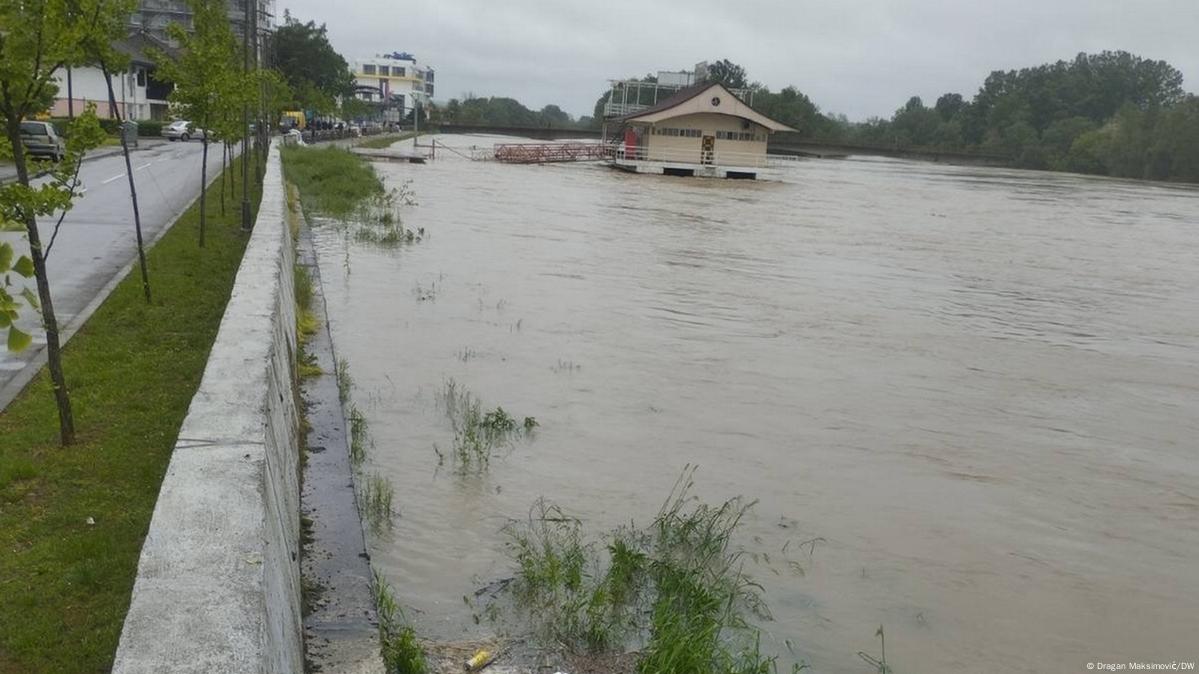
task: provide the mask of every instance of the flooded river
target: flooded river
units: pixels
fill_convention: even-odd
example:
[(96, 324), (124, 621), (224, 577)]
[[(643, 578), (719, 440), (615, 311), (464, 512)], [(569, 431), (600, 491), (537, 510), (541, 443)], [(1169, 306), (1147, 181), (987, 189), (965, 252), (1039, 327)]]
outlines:
[[(738, 495), (757, 500), (739, 542), (772, 558), (746, 567), (762, 584), (775, 619), (762, 624), (768, 649), (790, 662), (784, 639), (818, 672), (870, 672), (856, 652), (878, 653), (877, 628), (885, 625), (887, 658), (896, 672), (1083, 672), (1088, 662), (1199, 660), (1199, 190), (1074, 176), (871, 159), (801, 162), (770, 183), (627, 175), (593, 165), (518, 166), (469, 161), (443, 151), (429, 165), (375, 164), (391, 187), (410, 181), (419, 204), (403, 210), (404, 223), (428, 233), (421, 243), (384, 251), (322, 227), (317, 234), (336, 347), (357, 381), (353, 397), (369, 421), (375, 444), (368, 466), (393, 481), (399, 513), (393, 532), (374, 541), (374, 563), (389, 576), (422, 635), (452, 640), (482, 634), (462, 596), (511, 572), (500, 529), (543, 495), (582, 518), (592, 532), (652, 517), (686, 464), (698, 465), (696, 493), (712, 502)], [(451, 378), (493, 406), (540, 422), (535, 441), (518, 443), (479, 477), (461, 477), (438, 465), (433, 445), (449, 446), (453, 436), (435, 396)], [(457, 147), (490, 146), (494, 138), (441, 137)]]

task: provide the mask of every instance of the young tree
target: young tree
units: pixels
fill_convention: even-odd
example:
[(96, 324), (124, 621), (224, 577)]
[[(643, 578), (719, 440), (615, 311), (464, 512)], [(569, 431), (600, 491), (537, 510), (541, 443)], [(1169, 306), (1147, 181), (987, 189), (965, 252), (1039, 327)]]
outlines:
[[(17, 173), (17, 180), (0, 188), (0, 220), (24, 224), (30, 247), (27, 265), (24, 256), (11, 268), (22, 276), (32, 273), (37, 285), (37, 297), (24, 297), (29, 307), (40, 308), (47, 341), (46, 352), (60, 423), (60, 441), (64, 446), (74, 443), (74, 421), (61, 358), (61, 344), (37, 217), (69, 208), (76, 194), (72, 177), (79, 155), (100, 142), (95, 116), (81, 114), (69, 130), (67, 158), (49, 165), (51, 180), (33, 186), (29, 160), (21, 136), (21, 122), (48, 109), (56, 92), (53, 76), (60, 68), (84, 62), (81, 45), (93, 37), (99, 23), (117, 5), (98, 0), (0, 0), (0, 118)], [(0, 298), (8, 334), (6, 343), (15, 350), (27, 346), (30, 338), (12, 325), (19, 306), (7, 290)]]
[[(180, 44), (180, 56), (174, 60), (159, 54), (159, 77), (176, 85), (169, 98), (179, 113), (201, 128), (202, 156), (199, 237), (199, 246), (205, 245), (207, 173), (207, 159), (211, 132), (230, 106), (241, 104), (242, 99), (231, 100), (231, 92), (241, 91), (237, 81), (242, 78), (239, 49), (229, 24), (225, 2), (221, 0), (188, 0), (193, 14), (193, 32), (189, 33), (176, 23), (171, 26), (168, 33)], [(242, 82), (240, 86), (250, 86), (249, 82)]]
[(117, 120), (131, 201), (139, 263), (145, 300), (151, 302), (151, 289), (145, 253), (138, 200), (133, 169), (127, 139), (123, 130), (126, 117), (118, 106), (111, 73), (125, 71), (129, 66), (130, 58), (112, 47), (113, 41), (123, 36), (129, 16), (136, 4), (131, 0), (107, 0), (106, 11), (99, 12), (101, 5), (97, 4), (96, 26), (82, 45), (85, 57), (90, 62), (99, 66), (106, 83), (110, 115)]

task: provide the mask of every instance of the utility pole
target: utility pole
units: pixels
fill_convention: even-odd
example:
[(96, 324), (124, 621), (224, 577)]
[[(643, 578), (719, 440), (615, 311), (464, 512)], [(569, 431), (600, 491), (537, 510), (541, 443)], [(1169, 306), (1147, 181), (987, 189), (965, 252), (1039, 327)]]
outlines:
[(68, 101), (68, 113), (69, 119), (73, 120), (75, 116), (74, 113), (73, 97), (72, 74), (72, 70), (71, 66), (67, 66), (67, 79)]
[[(243, 232), (247, 232), (252, 228), (249, 195), (249, 172), (250, 148), (249, 144), (250, 126), (249, 103), (247, 99), (243, 104), (243, 135), (241, 156), (242, 160), (242, 193), (241, 216), (241, 228)], [(244, 0), (243, 45), (243, 70), (244, 76), (248, 79), (250, 72), (250, 26), (251, 12), (250, 5), (253, 0)]]

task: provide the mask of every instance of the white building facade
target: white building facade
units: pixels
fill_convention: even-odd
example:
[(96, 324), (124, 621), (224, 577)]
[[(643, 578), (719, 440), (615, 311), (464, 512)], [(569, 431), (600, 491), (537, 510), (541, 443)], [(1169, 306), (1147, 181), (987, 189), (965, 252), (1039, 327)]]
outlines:
[(406, 52), (394, 52), (355, 60), (352, 65), (352, 72), (355, 82), (355, 96), (363, 101), (380, 104), (387, 118), (396, 117), (390, 121), (398, 121), (417, 105), (425, 106), (432, 98), (435, 90), (435, 73), (432, 67), (419, 63), (416, 57)]

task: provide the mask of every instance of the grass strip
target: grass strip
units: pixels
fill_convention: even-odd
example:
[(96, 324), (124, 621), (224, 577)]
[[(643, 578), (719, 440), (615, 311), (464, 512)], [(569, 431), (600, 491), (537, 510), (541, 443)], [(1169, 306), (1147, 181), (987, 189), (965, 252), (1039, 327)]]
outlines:
[(336, 218), (346, 218), (358, 210), (368, 199), (385, 195), (384, 186), (368, 162), (345, 149), (333, 146), (320, 147), (304, 146), (287, 146), (281, 149), (285, 178), (299, 189), (305, 212), (318, 211)]
[[(218, 205), (209, 203), (206, 248), (197, 247), (198, 207), (194, 204), (147, 254), (155, 303), (146, 305), (137, 273), (128, 275), (64, 348), (64, 365), (74, 407), (79, 442), (66, 450), (58, 446), (58, 424), (49, 380), (44, 369), (0, 417), (0, 598), (0, 674), (109, 672), (128, 607), (140, 551), (177, 434), (200, 381), (248, 239), (239, 231), (240, 209), (229, 206), (221, 218)], [(256, 215), (260, 194), (256, 186), (250, 200)], [(240, 176), (240, 159), (229, 169)]]
[(399, 134), (383, 134), (378, 136), (372, 137), (357, 143), (357, 147), (376, 149), (385, 149), (397, 142), (410, 139), (419, 134), (413, 132), (407, 132)]

